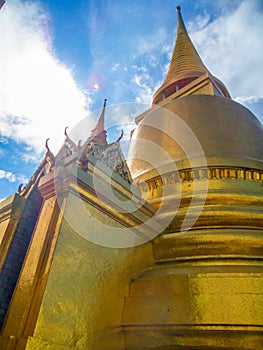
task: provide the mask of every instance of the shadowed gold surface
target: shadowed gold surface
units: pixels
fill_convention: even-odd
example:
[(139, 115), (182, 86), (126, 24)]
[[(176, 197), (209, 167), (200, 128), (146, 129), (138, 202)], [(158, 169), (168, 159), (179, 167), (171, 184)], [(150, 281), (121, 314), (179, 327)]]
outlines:
[(15, 230), (16, 230), (17, 226), (25, 205), (25, 199), (21, 197), (16, 194), (1, 202), (0, 207), (0, 273), (12, 242)]

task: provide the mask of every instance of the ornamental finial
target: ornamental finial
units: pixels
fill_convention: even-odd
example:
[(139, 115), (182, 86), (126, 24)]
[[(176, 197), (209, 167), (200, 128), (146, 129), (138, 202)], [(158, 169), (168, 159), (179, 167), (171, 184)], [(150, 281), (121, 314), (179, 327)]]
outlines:
[(47, 150), (47, 152), (51, 152), (48, 145), (48, 141), (51, 139), (49, 137), (47, 140), (46, 138), (45, 147)]
[(117, 143), (123, 138), (124, 132), (125, 131), (121, 130), (121, 134), (117, 140), (116, 139), (116, 143)]
[(68, 136), (67, 131), (68, 127), (69, 126), (65, 127), (64, 132), (64, 134), (67, 138)]

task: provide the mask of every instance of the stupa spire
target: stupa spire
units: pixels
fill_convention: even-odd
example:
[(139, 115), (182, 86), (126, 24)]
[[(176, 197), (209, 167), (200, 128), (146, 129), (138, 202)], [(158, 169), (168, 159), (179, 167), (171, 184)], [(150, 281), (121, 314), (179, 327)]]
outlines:
[(181, 8), (182, 7), (178, 6), (176, 8), (178, 12), (178, 20), (177, 29), (177, 33), (178, 35), (179, 31), (183, 31), (187, 33), (187, 31), (182, 17), (181, 12)]
[[(181, 14), (181, 7), (177, 5), (177, 16), (178, 14), (176, 40), (169, 68), (166, 76), (160, 88), (155, 93), (153, 97), (153, 104), (157, 104), (192, 82), (199, 77), (205, 74), (210, 74), (209, 71), (202, 61), (189, 36)], [(224, 85), (220, 82), (221, 87), (225, 89)], [(226, 93), (222, 93), (222, 95), (229, 95), (227, 91)], [(218, 83), (217, 79), (214, 80)]]

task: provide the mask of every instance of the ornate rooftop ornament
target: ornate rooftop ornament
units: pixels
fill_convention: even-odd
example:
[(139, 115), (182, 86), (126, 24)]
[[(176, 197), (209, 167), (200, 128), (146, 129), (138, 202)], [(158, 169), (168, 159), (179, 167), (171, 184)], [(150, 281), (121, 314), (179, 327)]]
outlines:
[(22, 193), (23, 187), (23, 183), (20, 183), (18, 187), (17, 192), (18, 194)]
[(45, 146), (47, 150), (45, 156), (45, 160), (46, 164), (45, 169), (45, 173), (48, 173), (52, 171), (55, 165), (55, 158), (48, 145), (49, 137), (46, 141)]
[(116, 139), (116, 143), (117, 143), (123, 138), (124, 132), (125, 131), (121, 130), (121, 134), (117, 140)]
[(77, 152), (78, 150), (78, 146), (72, 141), (67, 132), (68, 127), (65, 127), (64, 131), (65, 139), (64, 143), (59, 151), (56, 156), (56, 163), (63, 163), (64, 160), (69, 156)]
[(102, 143), (106, 142), (107, 134), (106, 129), (105, 131), (104, 121), (106, 105), (107, 99), (104, 99), (104, 102), (100, 117), (95, 127), (92, 131), (90, 136), (87, 141), (88, 142)]
[(90, 136), (88, 138), (84, 144), (82, 148), (83, 153), (87, 155), (87, 156), (90, 154), (96, 157), (100, 157), (99, 156), (107, 147), (107, 133), (105, 129), (104, 122), (106, 103), (107, 99), (105, 99), (101, 113), (97, 123), (95, 127), (92, 131)]
[(72, 154), (76, 152), (78, 148), (74, 142), (72, 141), (67, 132), (68, 127), (65, 127), (64, 133), (66, 137), (65, 141), (65, 145), (69, 148), (70, 152), (70, 154)]

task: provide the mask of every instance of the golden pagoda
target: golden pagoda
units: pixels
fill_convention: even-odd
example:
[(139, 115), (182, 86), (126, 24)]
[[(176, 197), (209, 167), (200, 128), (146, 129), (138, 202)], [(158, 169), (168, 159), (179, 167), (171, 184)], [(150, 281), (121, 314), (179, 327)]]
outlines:
[[(0, 349), (16, 350), (55, 349), (121, 350), (164, 349), (263, 349), (263, 274), (262, 263), (263, 241), (263, 186), (263, 128), (259, 121), (248, 109), (232, 100), (224, 84), (209, 72), (196, 51), (186, 30), (179, 7), (177, 37), (169, 69), (162, 85), (154, 94), (152, 107), (136, 118), (137, 125), (132, 134), (127, 164), (120, 149), (119, 140), (108, 145), (104, 126), (105, 102), (97, 125), (82, 146), (73, 142), (65, 131), (65, 143), (55, 157), (47, 147), (46, 155), (26, 187), (0, 204), (1, 274), (0, 315), (2, 324)], [(121, 210), (128, 200), (134, 210)]]

